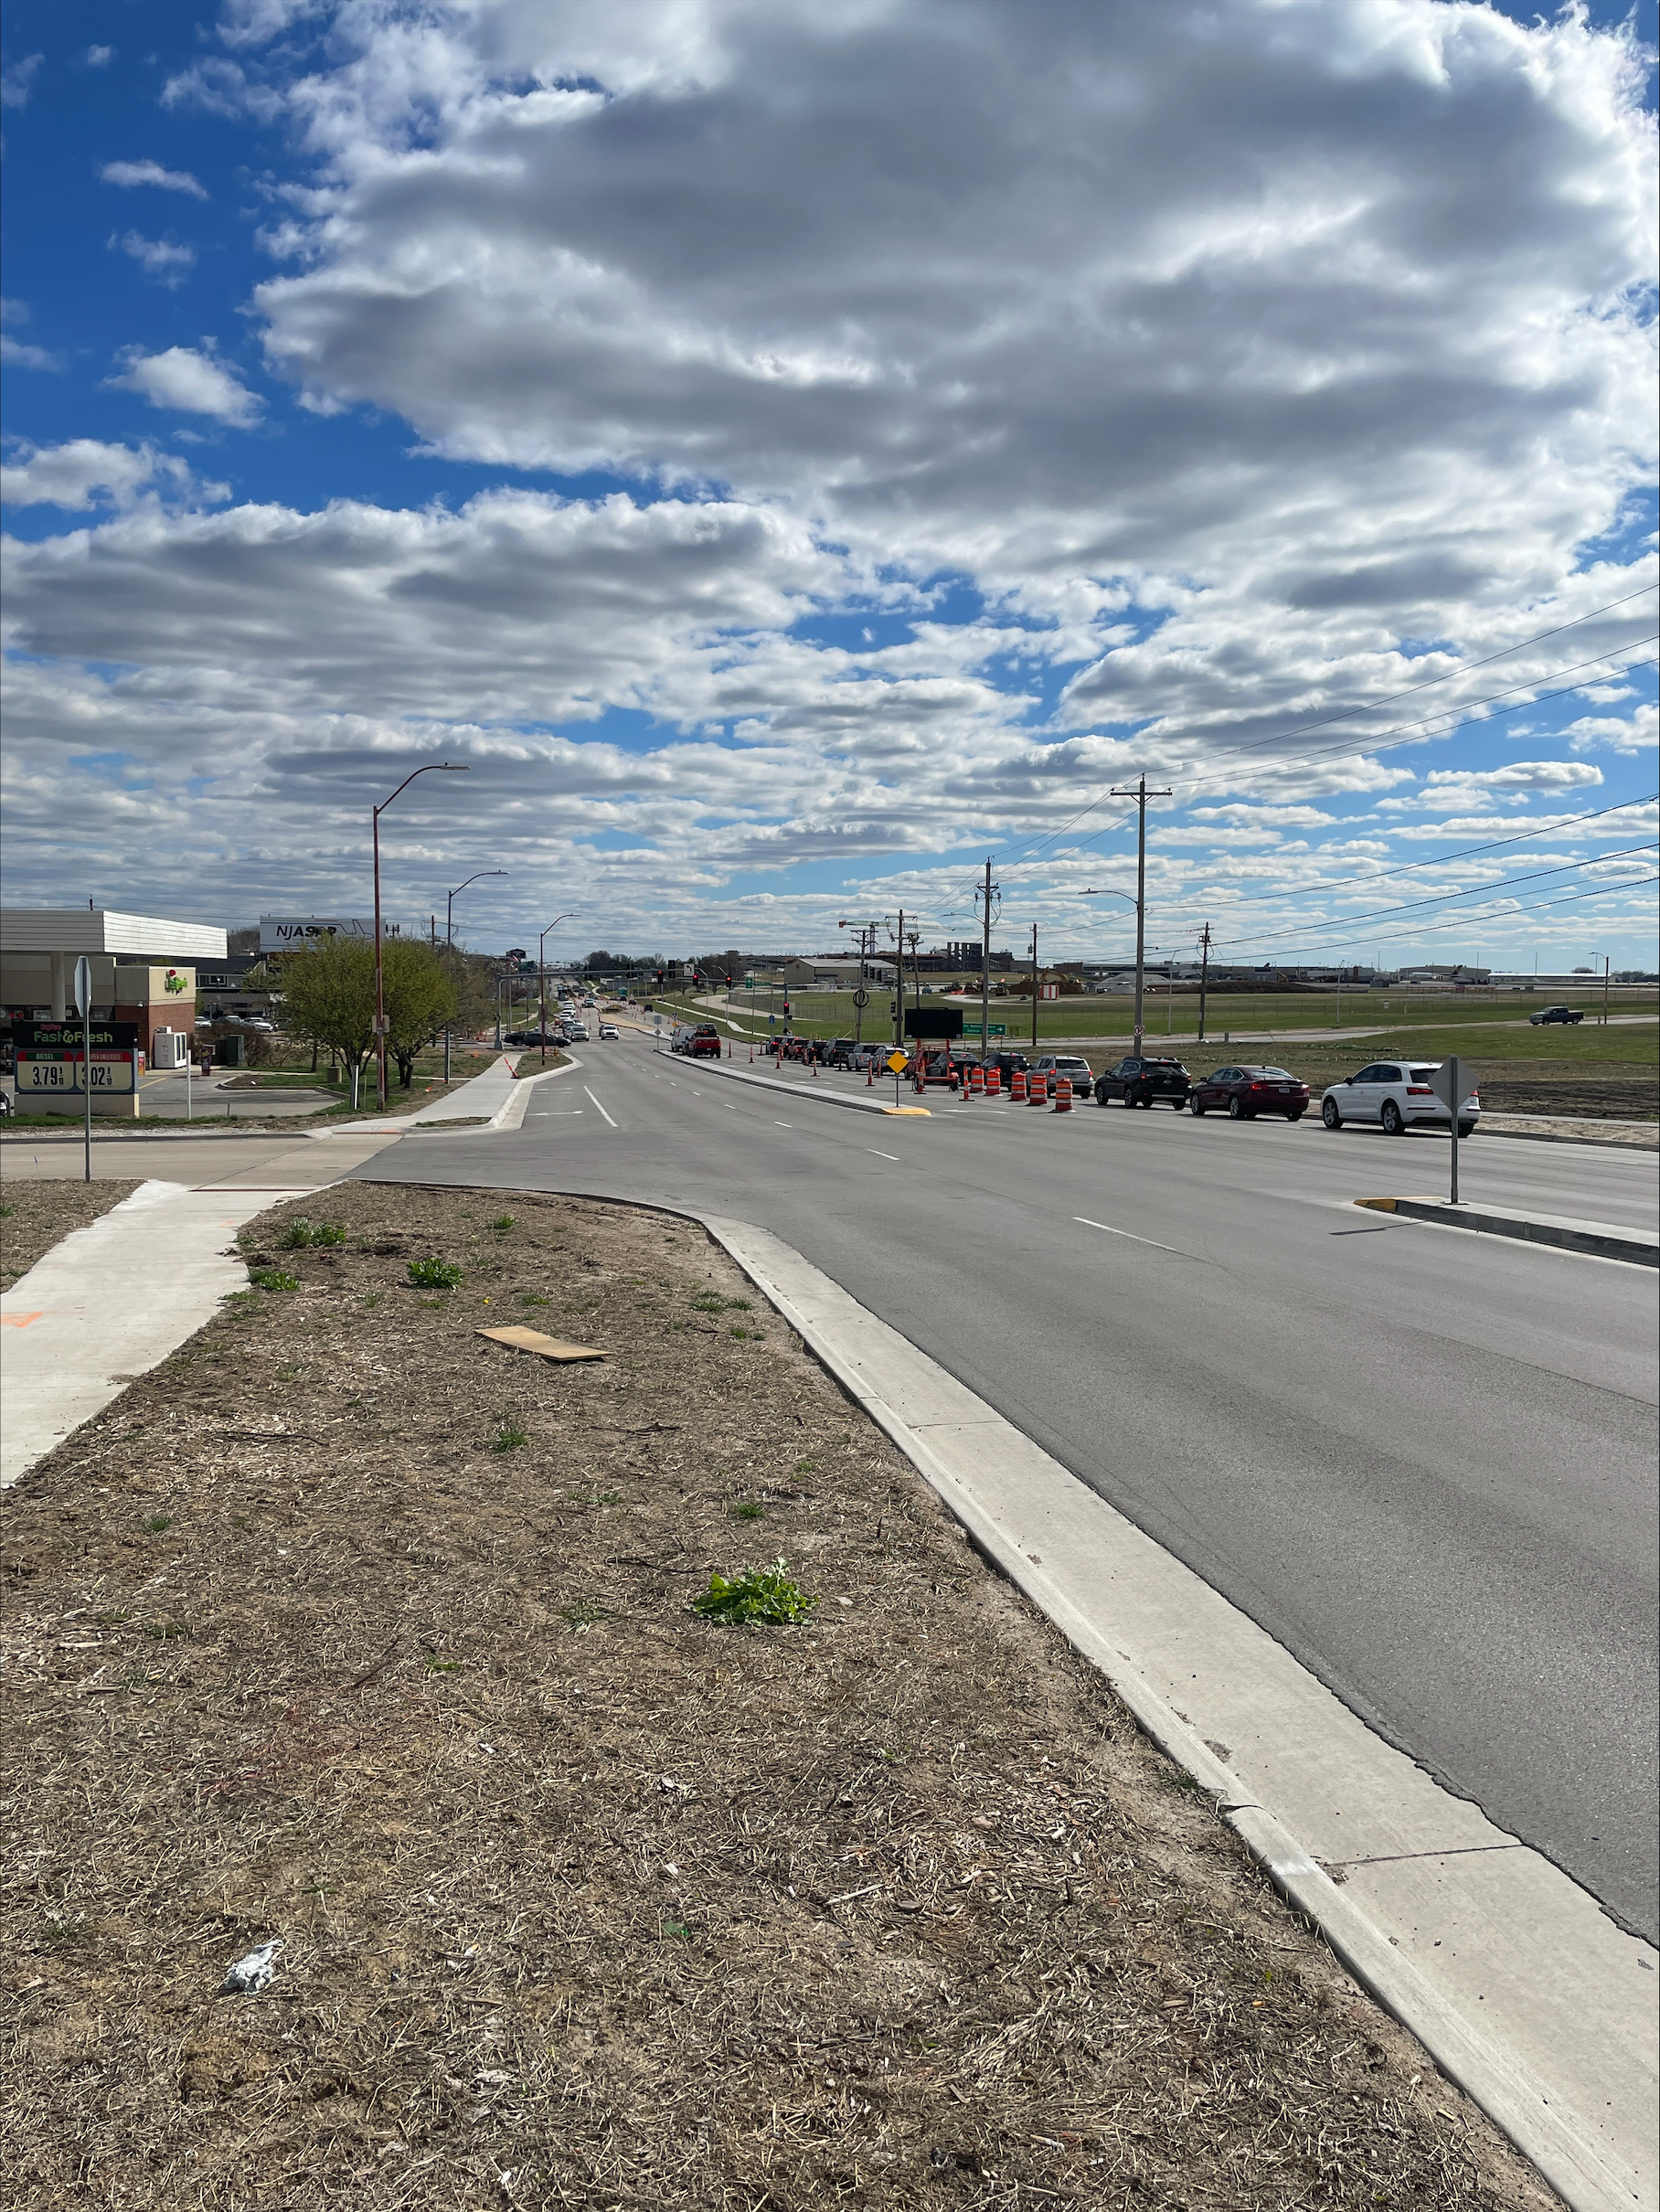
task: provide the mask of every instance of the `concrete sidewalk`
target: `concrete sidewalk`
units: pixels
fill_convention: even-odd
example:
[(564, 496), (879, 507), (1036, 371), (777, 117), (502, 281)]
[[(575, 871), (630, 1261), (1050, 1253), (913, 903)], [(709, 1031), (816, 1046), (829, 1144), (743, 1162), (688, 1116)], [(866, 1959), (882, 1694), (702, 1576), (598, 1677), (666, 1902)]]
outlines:
[(9, 1487), (62, 1440), (108, 1404), (132, 1377), (154, 1367), (215, 1314), (226, 1294), (247, 1287), (247, 1271), (239, 1258), (224, 1256), (237, 1230), (255, 1214), (293, 1191), (191, 1189), (180, 1184), (149, 1180), (96, 1222), (64, 1238), (0, 1298), (0, 1387), (5, 1415), (0, 1429), (0, 1488)]

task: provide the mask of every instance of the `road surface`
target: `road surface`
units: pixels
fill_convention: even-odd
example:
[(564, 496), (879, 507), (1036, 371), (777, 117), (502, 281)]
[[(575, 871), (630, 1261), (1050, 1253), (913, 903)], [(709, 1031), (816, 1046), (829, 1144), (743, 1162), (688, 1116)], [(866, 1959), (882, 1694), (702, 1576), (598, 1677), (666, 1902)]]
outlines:
[[(588, 1193), (718, 1212), (767, 1226), (949, 1369), (1267, 1629), (1357, 1711), (1450, 1788), (1564, 1867), (1633, 1931), (1656, 1936), (1655, 1274), (1648, 1270), (1357, 1213), (1361, 1195), (1445, 1195), (1445, 1140), (1086, 1107), (1067, 1115), (930, 1096), (931, 1119), (880, 1119), (739, 1083), (627, 1037), (579, 1049), (585, 1065), (539, 1087), (518, 1133), (407, 1138), (357, 1171), (369, 1178)], [(1658, 1217), (1654, 1155), (1477, 1137), (1463, 1152), (1464, 1197), (1651, 1228)]]

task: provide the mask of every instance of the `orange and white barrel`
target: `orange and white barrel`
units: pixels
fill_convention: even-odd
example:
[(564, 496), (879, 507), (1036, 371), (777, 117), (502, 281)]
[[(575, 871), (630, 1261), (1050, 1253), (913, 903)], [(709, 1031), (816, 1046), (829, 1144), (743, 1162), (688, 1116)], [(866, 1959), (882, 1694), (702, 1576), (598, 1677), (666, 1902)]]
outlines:
[(1073, 1103), (1072, 1086), (1069, 1079), (1063, 1075), (1057, 1079), (1053, 1109), (1056, 1112), (1069, 1112), (1072, 1109)]
[(1016, 1069), (1010, 1072), (1010, 1101), (1018, 1103), (1026, 1102), (1027, 1092), (1027, 1076), (1025, 1070)]
[(1041, 1106), (1047, 1104), (1047, 1075), (1041, 1071), (1031, 1071), (1027, 1078), (1027, 1102)]

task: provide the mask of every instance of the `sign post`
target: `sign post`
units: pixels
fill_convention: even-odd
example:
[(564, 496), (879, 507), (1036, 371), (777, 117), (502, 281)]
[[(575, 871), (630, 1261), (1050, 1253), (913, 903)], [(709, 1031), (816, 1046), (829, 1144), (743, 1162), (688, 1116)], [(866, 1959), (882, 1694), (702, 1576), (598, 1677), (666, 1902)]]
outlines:
[(899, 1102), (899, 1079), (907, 1064), (906, 1055), (897, 1048), (889, 1056), (887, 1063), (894, 1077), (895, 1084), (895, 1104), (897, 1109)]
[(84, 1180), (90, 1182), (91, 1100), (90, 1075), (90, 1001), (91, 979), (90, 960), (84, 955), (77, 959), (73, 982), (75, 1009), (82, 1023), (82, 1055), (81, 1069), (84, 1090)]
[(1459, 1204), (1459, 1124), (1462, 1109), (1472, 1082), (1463, 1064), (1455, 1055), (1445, 1059), (1430, 1076), (1430, 1086), (1447, 1106), (1451, 1116), (1451, 1180), (1450, 1203)]

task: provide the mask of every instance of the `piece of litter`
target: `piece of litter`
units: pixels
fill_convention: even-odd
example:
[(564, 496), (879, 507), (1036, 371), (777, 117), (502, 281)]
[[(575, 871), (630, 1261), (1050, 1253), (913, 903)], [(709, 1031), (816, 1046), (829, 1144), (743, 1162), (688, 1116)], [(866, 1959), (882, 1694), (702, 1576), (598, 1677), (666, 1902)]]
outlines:
[(478, 1329), (476, 1335), (513, 1349), (526, 1351), (551, 1361), (562, 1363), (601, 1359), (608, 1356), (600, 1349), (562, 1341), (525, 1326), (515, 1324), (510, 1326)]
[(673, 1863), (666, 1863), (662, 1869), (665, 1876), (670, 1877), (677, 1877), (679, 1871), (678, 1866)]
[(255, 1994), (266, 1988), (273, 1978), (275, 1960), (283, 1948), (283, 1943), (278, 1939), (262, 1944), (231, 1963), (221, 1984), (220, 1994)]

